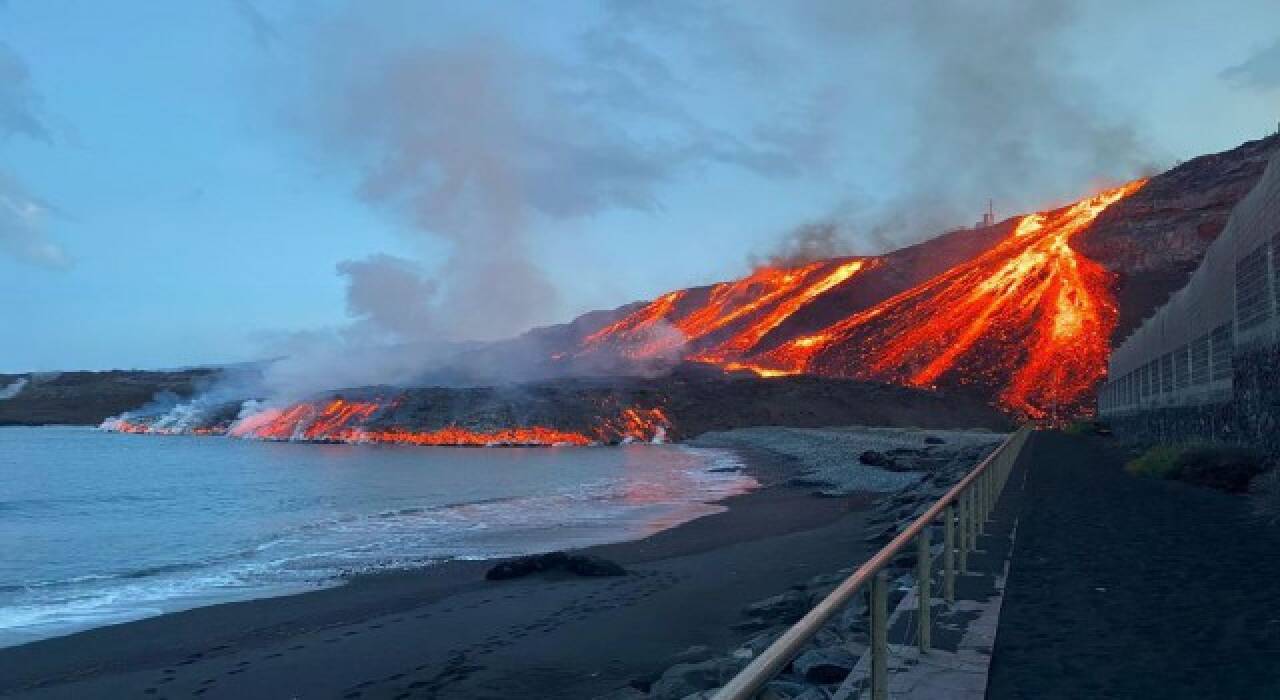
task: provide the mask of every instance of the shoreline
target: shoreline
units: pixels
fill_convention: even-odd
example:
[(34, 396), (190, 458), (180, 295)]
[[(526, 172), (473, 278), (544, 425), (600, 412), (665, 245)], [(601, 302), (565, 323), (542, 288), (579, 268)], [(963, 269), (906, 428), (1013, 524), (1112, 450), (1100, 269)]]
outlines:
[[(593, 578), (545, 572), (506, 581), (485, 581), (484, 574), (496, 561), (452, 561), (426, 567), (356, 574), (342, 585), (295, 594), (207, 606), (0, 649), (0, 695), (40, 698), (143, 696), (254, 697), (588, 697), (645, 690), (676, 663), (704, 660), (717, 650), (734, 649), (760, 631), (743, 609), (859, 563), (875, 549), (876, 505), (895, 490), (854, 488), (886, 476), (914, 476), (858, 467), (848, 453), (849, 439), (881, 440), (878, 429), (789, 430), (741, 433), (739, 444), (714, 446), (734, 452), (744, 471), (761, 484), (756, 490), (719, 501), (726, 509), (638, 539), (574, 550), (617, 562), (629, 571), (626, 576)], [(824, 488), (812, 477), (829, 469), (833, 451), (843, 455), (845, 478), (839, 489)], [(763, 447), (787, 441), (815, 448), (807, 454)], [(938, 454), (960, 455), (970, 448), (948, 436), (953, 445)], [(898, 434), (919, 442), (938, 431), (908, 431)]]
[[(553, 574), (541, 574), (506, 582), (484, 581), (484, 574), (497, 560), (452, 560), (427, 566), (353, 574), (338, 585), (276, 596), (202, 606), (0, 649), (0, 696), (33, 692), (42, 697), (64, 697), (95, 692), (116, 693), (137, 685), (129, 681), (142, 669), (178, 665), (192, 658), (215, 658), (222, 652), (260, 648), (369, 620), (437, 605), (454, 598), (508, 588), (523, 589), (524, 594), (539, 597), (539, 590), (565, 580), (587, 589), (609, 585), (613, 578), (579, 579)], [(613, 560), (630, 570), (669, 560), (692, 559), (739, 544), (814, 530), (851, 515), (869, 503), (871, 498), (814, 498), (808, 489), (783, 483), (797, 468), (789, 459), (752, 449), (722, 448), (734, 452), (744, 471), (760, 483), (755, 490), (716, 502), (726, 509), (638, 539), (594, 546), (574, 551)]]

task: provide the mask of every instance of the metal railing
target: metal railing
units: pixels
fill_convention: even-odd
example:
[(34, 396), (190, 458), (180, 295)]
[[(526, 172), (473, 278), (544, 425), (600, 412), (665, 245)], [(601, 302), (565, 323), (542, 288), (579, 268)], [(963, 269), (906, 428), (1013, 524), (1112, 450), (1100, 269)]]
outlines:
[(1020, 451), (1031, 431), (1031, 425), (1024, 425), (1011, 435), (926, 511), (842, 582), (833, 591), (749, 664), (715, 695), (715, 700), (747, 700), (790, 663), (808, 641), (865, 585), (870, 584), (871, 700), (886, 700), (888, 696), (888, 662), (887, 619), (888, 579), (884, 569), (915, 540), (917, 548), (916, 592), (919, 603), (916, 635), (921, 652), (928, 652), (931, 645), (930, 603), (932, 592), (932, 557), (929, 528), (941, 517), (943, 522), (943, 597), (948, 604), (954, 603), (956, 575), (967, 571), (969, 552), (976, 549), (977, 537), (984, 532), (986, 519), (995, 505)]

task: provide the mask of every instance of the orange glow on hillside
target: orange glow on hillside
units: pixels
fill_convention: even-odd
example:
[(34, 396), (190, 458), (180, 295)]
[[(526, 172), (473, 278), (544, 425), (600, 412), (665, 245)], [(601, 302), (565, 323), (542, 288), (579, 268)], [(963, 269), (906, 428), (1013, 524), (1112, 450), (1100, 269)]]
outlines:
[(1034, 418), (1077, 414), (1105, 369), (1109, 337), (1118, 315), (1110, 292), (1110, 276), (1100, 265), (1075, 253), (1069, 242), (1110, 205), (1143, 187), (1143, 179), (1098, 194), (1062, 209), (1023, 217), (1008, 238), (974, 259), (816, 333), (790, 341), (751, 361), (765, 370), (863, 378), (926, 387), (942, 384), (985, 386), (994, 389), (1004, 409)]
[(704, 302), (692, 303), (694, 293), (702, 290), (681, 290), (666, 294), (613, 324), (594, 333), (584, 340), (580, 354), (608, 347), (629, 358), (644, 359), (683, 349), (689, 360), (727, 365), (745, 357), (770, 333), (811, 302), (876, 263), (874, 259), (854, 259), (836, 263), (821, 261), (790, 268), (764, 267), (741, 279), (717, 284), (706, 290)]

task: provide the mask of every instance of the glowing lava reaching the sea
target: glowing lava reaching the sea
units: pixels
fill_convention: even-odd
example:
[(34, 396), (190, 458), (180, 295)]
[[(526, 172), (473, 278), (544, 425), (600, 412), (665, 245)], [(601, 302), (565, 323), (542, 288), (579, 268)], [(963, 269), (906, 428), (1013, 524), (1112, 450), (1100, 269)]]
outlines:
[(334, 398), (322, 403), (302, 402), (283, 408), (266, 408), (237, 421), (226, 433), (232, 437), (286, 440), (361, 443), (405, 444), (435, 446), (550, 445), (586, 445), (611, 442), (662, 442), (672, 423), (661, 408), (620, 408), (611, 416), (607, 413), (597, 418), (597, 425), (590, 431), (567, 430), (541, 426), (507, 427), (488, 429), (474, 429), (455, 425), (426, 430), (379, 424), (372, 420), (381, 412), (395, 407), (396, 401), (356, 401)]

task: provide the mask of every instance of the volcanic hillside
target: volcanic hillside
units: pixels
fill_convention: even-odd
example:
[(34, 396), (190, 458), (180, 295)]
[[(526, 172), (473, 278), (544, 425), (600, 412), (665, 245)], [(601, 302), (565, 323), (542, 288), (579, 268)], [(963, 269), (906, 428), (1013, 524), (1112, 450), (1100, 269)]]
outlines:
[(958, 231), (882, 256), (823, 260), (788, 268), (762, 268), (741, 279), (704, 287), (671, 291), (646, 304), (634, 306), (550, 354), (569, 373), (599, 367), (650, 369), (678, 359), (773, 376), (804, 373), (964, 391), (984, 398), (1017, 415), (1034, 418), (1075, 416), (1089, 411), (1093, 390), (1103, 375), (1111, 343), (1129, 331), (1184, 282), (1210, 242), (1221, 232), (1231, 209), (1255, 183), (1280, 139), (1273, 136), (1227, 152), (1194, 159), (1162, 174), (1109, 189), (1060, 209), (1017, 217), (986, 228)]

